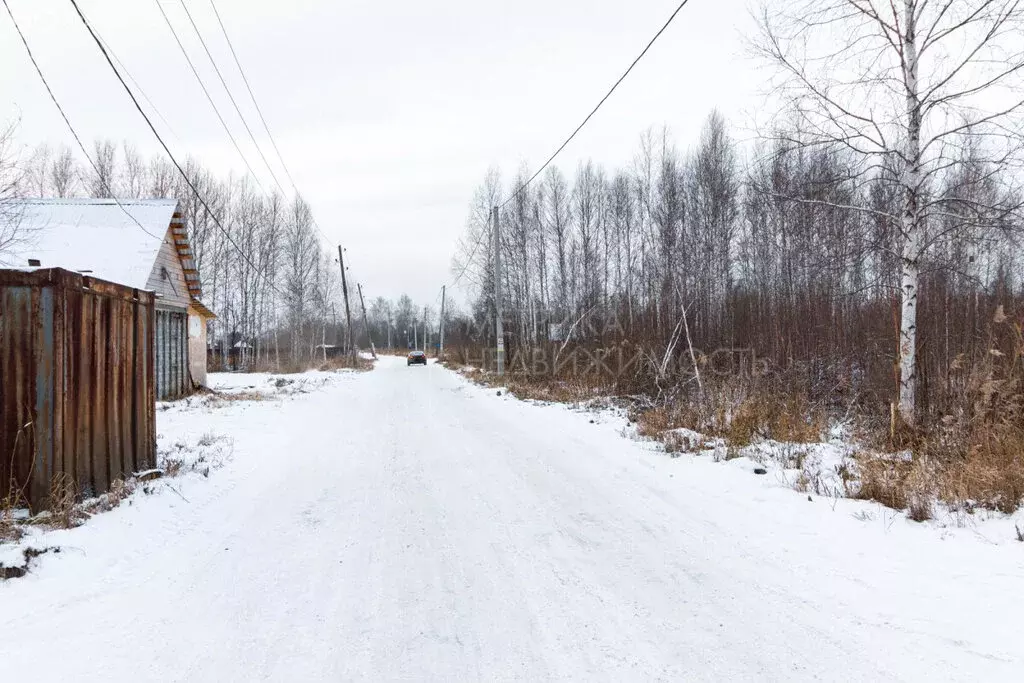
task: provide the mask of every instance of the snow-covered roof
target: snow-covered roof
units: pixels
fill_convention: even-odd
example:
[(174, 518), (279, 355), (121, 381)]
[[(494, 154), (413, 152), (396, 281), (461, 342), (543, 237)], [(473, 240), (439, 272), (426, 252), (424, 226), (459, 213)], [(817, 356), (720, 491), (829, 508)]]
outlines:
[(0, 254), (0, 267), (26, 268), (30, 259), (39, 259), (39, 267), (60, 267), (74, 271), (90, 271), (91, 276), (135, 288), (144, 289), (177, 207), (175, 199), (29, 199), (13, 202), (22, 239), (10, 249)]

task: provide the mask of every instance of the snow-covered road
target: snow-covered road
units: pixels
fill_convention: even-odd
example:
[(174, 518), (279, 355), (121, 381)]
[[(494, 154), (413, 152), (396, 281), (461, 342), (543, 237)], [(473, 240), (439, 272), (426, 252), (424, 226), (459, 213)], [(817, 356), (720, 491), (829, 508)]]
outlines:
[(161, 428), (231, 433), (235, 459), (223, 469), (172, 494), (141, 498), (60, 536), (62, 555), (44, 557), (33, 574), (0, 584), (0, 680), (118, 681), (837, 680), (1021, 680), (1024, 652), (1019, 626), (1024, 604), (1024, 547), (942, 538), (933, 529), (854, 518), (843, 506), (796, 494), (729, 466), (689, 457), (674, 460), (618, 435), (619, 424), (562, 407), (532, 405), (482, 389), (437, 366), (406, 368), (402, 360), (383, 359), (374, 372), (348, 375), (319, 391), (287, 401), (231, 407), (202, 421), (186, 411), (161, 416)]

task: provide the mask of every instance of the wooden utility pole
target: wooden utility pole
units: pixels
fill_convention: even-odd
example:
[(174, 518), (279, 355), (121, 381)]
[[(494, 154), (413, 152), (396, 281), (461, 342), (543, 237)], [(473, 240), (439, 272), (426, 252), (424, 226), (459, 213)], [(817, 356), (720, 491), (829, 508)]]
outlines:
[(439, 328), (439, 351), (438, 356), (439, 360), (443, 358), (444, 354), (444, 336), (445, 308), (446, 286), (442, 285), (442, 297)]
[(499, 210), (496, 205), (492, 211), (494, 260), (493, 284), (495, 309), (496, 337), (496, 360), (497, 372), (499, 376), (504, 375), (505, 353), (503, 330), (503, 320), (501, 286), (502, 275), (501, 266), (501, 256), (499, 226)]
[(372, 335), (368, 323), (365, 305), (360, 283), (357, 283), (357, 289), (359, 296), (362, 312), (363, 320), (371, 350), (371, 354), (376, 361), (377, 359), (375, 348), (372, 338)]
[(346, 275), (343, 260), (343, 250), (340, 244), (338, 249), (341, 272), (346, 317), (346, 321), (348, 329), (348, 343), (350, 355), (355, 359), (355, 348), (353, 342), (352, 329)]
[(422, 349), (426, 355), (427, 352), (428, 340), (428, 329), (429, 329), (427, 324), (428, 308), (427, 306), (424, 307), (423, 330), (423, 345)]

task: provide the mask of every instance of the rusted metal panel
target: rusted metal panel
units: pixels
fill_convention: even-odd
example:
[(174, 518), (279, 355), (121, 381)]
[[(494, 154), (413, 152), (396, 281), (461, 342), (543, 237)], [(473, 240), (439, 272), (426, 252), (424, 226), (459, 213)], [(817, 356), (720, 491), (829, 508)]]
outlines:
[(69, 477), (82, 497), (104, 492), (114, 480), (155, 465), (154, 324), (154, 294), (93, 279), (60, 268), (28, 272), (0, 270), (0, 378), (0, 454), (0, 499), (13, 492), (36, 508), (45, 506), (56, 477)]

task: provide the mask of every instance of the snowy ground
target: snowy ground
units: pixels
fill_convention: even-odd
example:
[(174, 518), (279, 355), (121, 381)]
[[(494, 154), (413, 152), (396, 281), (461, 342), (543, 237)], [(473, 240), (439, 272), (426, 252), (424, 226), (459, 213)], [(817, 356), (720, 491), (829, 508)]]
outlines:
[(634, 439), (621, 418), (523, 402), (472, 384), (439, 366), (406, 368), (404, 359), (382, 358), (375, 372), (301, 376), (301, 384), (280, 386), (265, 376), (230, 376), (230, 392), (260, 392), (270, 400), (198, 399), (165, 407), (157, 415), (163, 452), (193, 453), (217, 446), (216, 471), (190, 471), (169, 490), (143, 495), (75, 530), (44, 534), (62, 553), (38, 557), (30, 575), (0, 583), (0, 670), (4, 679), (137, 681), (704, 680), (1020, 680), (1024, 655), (1019, 623), (1024, 605), (1024, 543), (999, 542), (978, 533), (945, 533), (867, 504), (796, 493), (777, 476), (754, 476), (745, 457), (720, 464), (707, 457), (669, 457)]

